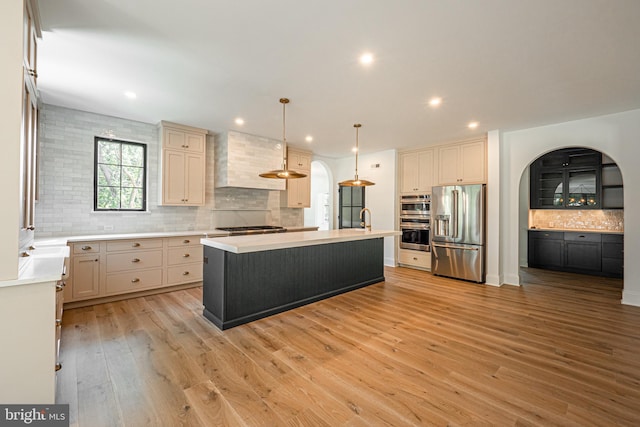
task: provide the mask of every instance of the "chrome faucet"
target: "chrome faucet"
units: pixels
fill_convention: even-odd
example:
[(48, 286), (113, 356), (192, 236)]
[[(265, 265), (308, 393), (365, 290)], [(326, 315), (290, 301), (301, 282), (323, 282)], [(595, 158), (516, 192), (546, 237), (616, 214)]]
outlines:
[[(368, 208), (364, 208), (360, 211), (359, 218), (360, 216), (361, 226), (365, 227), (368, 231), (371, 231), (371, 213), (369, 209)], [(365, 211), (369, 213), (369, 224), (366, 223), (364, 216)]]

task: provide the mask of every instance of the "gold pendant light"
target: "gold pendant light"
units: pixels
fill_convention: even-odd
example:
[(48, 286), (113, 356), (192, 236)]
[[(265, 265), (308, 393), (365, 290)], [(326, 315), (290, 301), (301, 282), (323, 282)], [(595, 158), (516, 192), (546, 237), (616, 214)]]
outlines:
[(277, 170), (273, 170), (263, 173), (259, 174), (260, 177), (274, 179), (288, 179), (303, 178), (308, 175), (292, 170), (288, 170), (287, 163), (287, 148), (285, 132), (285, 110), (286, 104), (290, 102), (288, 98), (282, 98), (278, 101), (283, 104), (283, 130), (282, 149), (283, 153), (282, 158), (282, 169)]
[(363, 180), (359, 179), (358, 174), (358, 157), (359, 151), (358, 138), (358, 134), (359, 128), (363, 125), (359, 124), (352, 125), (356, 128), (356, 139), (355, 162), (355, 178), (352, 180), (348, 180), (340, 182), (339, 186), (355, 187), (376, 185), (374, 183), (367, 180)]

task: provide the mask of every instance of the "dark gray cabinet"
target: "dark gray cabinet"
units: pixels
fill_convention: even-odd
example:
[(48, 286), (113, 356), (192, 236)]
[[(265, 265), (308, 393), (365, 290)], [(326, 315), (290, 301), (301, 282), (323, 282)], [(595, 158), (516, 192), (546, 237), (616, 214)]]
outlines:
[(529, 231), (528, 254), (529, 258), (528, 263), (530, 267), (535, 267), (553, 269), (558, 269), (563, 267), (564, 263), (564, 232), (551, 232), (545, 231), (535, 232)]
[(528, 234), (528, 263), (529, 267), (613, 277), (623, 277), (623, 235), (613, 234), (589, 233), (554, 231), (530, 230)]
[(553, 151), (540, 157), (530, 167), (530, 208), (535, 209), (602, 209), (601, 196), (601, 164), (602, 154), (594, 150), (582, 148), (572, 148)]
[(601, 272), (601, 235), (597, 233), (588, 233), (564, 232), (565, 266), (567, 269), (594, 272)]

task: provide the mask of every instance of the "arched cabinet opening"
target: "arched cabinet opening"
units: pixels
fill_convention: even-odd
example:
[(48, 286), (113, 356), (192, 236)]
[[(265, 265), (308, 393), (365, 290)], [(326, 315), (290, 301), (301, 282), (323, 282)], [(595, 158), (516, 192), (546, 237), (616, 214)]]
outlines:
[(599, 151), (578, 147), (573, 147), (553, 151), (541, 156), (529, 166), (529, 221), (527, 261), (529, 267), (613, 277), (623, 277), (623, 238), (624, 224), (623, 209), (624, 205), (622, 175), (615, 161)]

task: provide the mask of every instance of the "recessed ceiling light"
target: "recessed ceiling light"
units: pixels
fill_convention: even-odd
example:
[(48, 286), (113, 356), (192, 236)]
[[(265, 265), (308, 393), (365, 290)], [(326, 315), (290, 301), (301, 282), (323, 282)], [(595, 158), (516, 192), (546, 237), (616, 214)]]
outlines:
[(473, 121), (469, 123), (468, 126), (471, 129), (476, 129), (478, 127), (479, 123), (475, 121)]
[(124, 94), (128, 99), (136, 99), (137, 97), (136, 93), (131, 91), (125, 91)]
[(359, 60), (362, 65), (370, 65), (373, 61), (373, 54), (367, 52), (361, 55)]
[(307, 135), (305, 138), (306, 143), (307, 142), (311, 142), (313, 141), (313, 137), (311, 135)]
[(432, 97), (429, 101), (429, 105), (432, 107), (436, 107), (440, 106), (442, 102), (442, 98), (438, 97)]
[(235, 124), (239, 125), (243, 125), (244, 124), (244, 120), (241, 118), (236, 118), (235, 120)]

